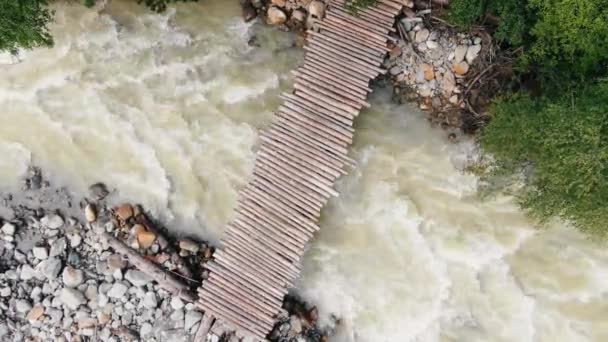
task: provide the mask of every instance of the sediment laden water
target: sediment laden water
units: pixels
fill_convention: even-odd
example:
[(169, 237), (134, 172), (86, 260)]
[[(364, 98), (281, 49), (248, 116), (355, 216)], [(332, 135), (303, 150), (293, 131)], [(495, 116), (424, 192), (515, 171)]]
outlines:
[[(114, 1), (101, 13), (76, 5), (56, 4), (55, 48), (22, 54), (20, 64), (0, 65), (0, 181), (3, 187), (18, 187), (17, 180), (31, 162), (43, 167), (55, 181), (83, 192), (91, 182), (102, 181), (119, 190), (115, 201), (133, 200), (153, 209), (177, 229), (217, 239), (232, 212), (239, 187), (245, 183), (253, 165), (258, 129), (266, 126), (279, 102), (277, 95), (290, 87), (289, 71), (301, 60), (302, 52), (291, 47), (291, 35), (240, 21), (237, 1), (206, 0), (198, 4), (182, 4), (159, 16), (130, 1)], [(608, 254), (605, 247), (588, 241), (559, 222), (544, 230), (536, 230), (508, 197), (480, 201), (476, 193), (477, 179), (458, 171), (473, 152), (472, 142), (448, 143), (441, 131), (429, 127), (422, 114), (407, 107), (390, 105), (386, 94), (380, 91), (372, 97), (373, 108), (360, 116), (353, 154), (359, 164), (339, 184), (341, 196), (331, 201), (323, 216), (322, 230), (305, 259), (305, 271), (298, 285), (301, 295), (320, 306), (323, 321), (329, 322), (332, 314), (342, 318), (337, 341), (608, 341)], [(248, 46), (252, 34), (256, 34), (260, 49)]]

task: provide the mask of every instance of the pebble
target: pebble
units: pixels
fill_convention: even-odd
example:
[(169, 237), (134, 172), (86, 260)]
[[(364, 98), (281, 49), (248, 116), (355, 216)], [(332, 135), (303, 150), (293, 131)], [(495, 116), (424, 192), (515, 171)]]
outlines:
[(417, 43), (421, 43), (426, 41), (428, 38), (430, 34), (429, 30), (425, 28), (423, 29), (422, 29), (416, 33), (415, 40)]
[(72, 310), (77, 310), (80, 305), (85, 304), (86, 300), (83, 294), (79, 291), (75, 289), (69, 288), (63, 288), (60, 297), (63, 303), (67, 307)]
[(27, 312), (32, 309), (32, 307), (30, 303), (27, 300), (19, 299), (15, 301), (15, 308), (18, 313), (23, 313)]
[(62, 264), (60, 259), (53, 257), (42, 261), (39, 263), (36, 269), (38, 271), (48, 279), (56, 279), (61, 271)]
[(279, 8), (275, 6), (270, 6), (267, 11), (267, 15), (268, 23), (272, 25), (279, 25), (285, 23), (287, 19), (287, 15)]
[(147, 292), (144, 297), (142, 301), (142, 305), (147, 308), (152, 309), (156, 308), (158, 305), (156, 294), (152, 292)]
[(183, 309), (178, 309), (180, 310), (176, 310), (170, 315), (170, 319), (174, 321), (178, 321), (183, 322), (184, 318), (184, 313)]
[(43, 226), (48, 228), (52, 230), (54, 230), (58, 229), (64, 225), (64, 219), (60, 216), (56, 214), (48, 216), (41, 217), (43, 218), (39, 221)]
[(32, 250), (34, 257), (40, 260), (44, 260), (48, 258), (49, 257), (49, 253), (47, 248), (42, 246), (37, 246), (32, 249)]
[(16, 231), (16, 226), (11, 223), (8, 222), (4, 224), (0, 230), (1, 230), (3, 234), (5, 234), (9, 236), (13, 236), (14, 235)]
[(70, 246), (74, 248), (79, 247), (82, 242), (82, 237), (78, 234), (72, 234), (68, 236), (70, 242)]
[(192, 253), (197, 253), (200, 249), (200, 245), (197, 243), (189, 239), (184, 239), (179, 241), (179, 245), (180, 249), (185, 250)]
[(185, 305), (182, 300), (178, 297), (173, 297), (171, 300), (170, 304), (173, 309), (176, 310), (182, 309)]
[(2, 287), (4, 288), (0, 288), (0, 297), (9, 297), (11, 295), (12, 291), (10, 287)]
[(111, 298), (122, 298), (126, 293), (128, 289), (129, 288), (125, 285), (117, 282), (113, 284), (109, 291), (108, 290), (107, 296)]
[(322, 1), (317, 0), (311, 1), (308, 6), (308, 9), (309, 15), (315, 18), (321, 19), (324, 17), (325, 11), (325, 5)]
[(199, 322), (200, 322), (203, 316), (199, 311), (191, 310), (192, 311), (188, 311), (185, 315), (185, 324), (184, 328), (188, 331), (195, 325)]
[(129, 204), (123, 204), (115, 208), (115, 213), (117, 217), (123, 221), (126, 221), (132, 217), (134, 213), (133, 214), (133, 209), (131, 205)]
[(28, 264), (26, 264), (22, 266), (19, 277), (22, 280), (29, 280), (35, 277), (37, 272)]
[(95, 205), (91, 203), (90, 203), (88, 204), (87, 204), (84, 210), (85, 214), (86, 221), (89, 223), (96, 221), (97, 217), (97, 213)]
[(147, 323), (145, 323), (141, 325), (140, 332), (140, 336), (144, 338), (149, 336), (152, 332), (153, 329), (151, 324)]
[(468, 46), (464, 45), (458, 45), (455, 50), (454, 53), (454, 63), (459, 63), (463, 61), (466, 55), (468, 48)]
[(68, 267), (65, 267), (62, 274), (62, 278), (65, 285), (66, 286), (72, 288), (76, 287), (81, 284), (83, 283), (84, 279), (83, 272), (74, 268), (70, 266), (66, 266)]
[(479, 54), (481, 50), (481, 45), (472, 45), (468, 47), (466, 54), (466, 61), (470, 64), (476, 59)]
[(437, 49), (439, 46), (439, 44), (435, 41), (430, 40), (426, 42), (427, 47), (430, 49)]
[(33, 322), (31, 321), (36, 321), (43, 315), (45, 310), (44, 307), (40, 306), (36, 306), (30, 310), (27, 315), (26, 318), (28, 321)]
[(152, 246), (152, 245), (156, 239), (156, 235), (152, 232), (148, 231), (142, 231), (137, 234), (137, 241), (140, 248), (146, 249)]
[(457, 63), (453, 64), (453, 71), (456, 75), (460, 75), (460, 76), (464, 75), (468, 72), (469, 68), (469, 67), (468, 63), (464, 62), (459, 62), (461, 63)]
[(138, 270), (135, 270), (131, 269), (127, 271), (125, 275), (125, 279), (135, 286), (140, 287), (144, 286), (152, 281), (151, 280), (145, 273), (144, 273)]
[(67, 249), (67, 243), (66, 239), (62, 237), (58, 239), (51, 244), (50, 251), (50, 256), (53, 257), (62, 255)]
[(9, 329), (7, 325), (3, 323), (0, 323), (0, 338), (2, 338), (8, 336), (9, 332)]

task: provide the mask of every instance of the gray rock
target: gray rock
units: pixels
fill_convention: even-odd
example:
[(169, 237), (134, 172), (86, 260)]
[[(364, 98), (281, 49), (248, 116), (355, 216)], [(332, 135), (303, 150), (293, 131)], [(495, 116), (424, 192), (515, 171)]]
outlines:
[(189, 239), (184, 239), (179, 241), (179, 245), (180, 249), (185, 250), (192, 253), (197, 253), (200, 249), (200, 245), (197, 243)]
[(54, 215), (48, 215), (43, 217), (40, 221), (40, 222), (43, 226), (48, 228), (52, 230), (58, 229), (64, 225), (64, 221), (62, 217), (56, 214), (52, 214)]
[(436, 49), (440, 46), (439, 45), (436, 41), (430, 40), (429, 39), (426, 43), (428, 49)]
[(46, 313), (50, 318), (51, 323), (55, 324), (60, 322), (62, 319), (64, 315), (62, 310), (51, 308), (47, 308), (45, 313)]
[(127, 271), (125, 275), (125, 279), (135, 286), (139, 287), (143, 287), (144, 286), (151, 282), (151, 279), (144, 273), (140, 271), (131, 269)]
[(25, 264), (27, 261), (27, 256), (19, 250), (15, 249), (13, 254), (13, 258), (18, 262), (22, 264)]
[(426, 41), (428, 38), (430, 34), (429, 30), (427, 29), (422, 29), (416, 33), (415, 40), (417, 43), (421, 43)]
[(12, 291), (10, 287), (2, 287), (4, 288), (0, 288), (0, 297), (9, 297), (11, 295)]
[(70, 242), (70, 246), (74, 248), (79, 246), (82, 242), (82, 238), (80, 235), (76, 234), (72, 234), (68, 236)]
[(29, 301), (21, 299), (17, 299), (15, 303), (15, 307), (17, 312), (22, 314), (27, 312), (32, 309), (32, 306)]
[(34, 257), (35, 257), (40, 260), (44, 260), (48, 258), (49, 256), (48, 249), (45, 247), (41, 246), (37, 246), (32, 249), (32, 250)]
[(60, 273), (62, 265), (61, 260), (55, 257), (54, 257), (41, 261), (36, 268), (37, 271), (41, 273), (48, 279), (56, 279)]
[(62, 255), (67, 249), (67, 243), (66, 239), (62, 237), (62, 238), (57, 239), (56, 241), (51, 244), (50, 252), (50, 256), (52, 257)]
[(147, 308), (152, 309), (156, 308), (158, 305), (156, 294), (152, 292), (147, 292), (144, 297), (142, 301), (142, 305)]
[(121, 283), (118, 282), (113, 284), (109, 291), (108, 290), (107, 296), (111, 298), (122, 298), (126, 293), (128, 289), (129, 288), (125, 285)]
[(83, 294), (79, 291), (75, 289), (69, 288), (63, 288), (60, 297), (63, 303), (67, 307), (72, 310), (77, 310), (79, 306), (85, 303), (86, 299)]
[(9, 329), (7, 325), (3, 323), (0, 323), (0, 338), (4, 338), (4, 337), (8, 336), (9, 332)]
[(101, 200), (105, 198), (109, 193), (108, 189), (104, 183), (95, 183), (89, 187), (89, 195), (93, 198), (97, 200)]
[(184, 325), (185, 330), (189, 331), (193, 326), (200, 322), (203, 316), (199, 311), (191, 310), (192, 311), (188, 311), (185, 315), (185, 327)]
[(14, 235), (16, 231), (16, 226), (11, 223), (8, 222), (4, 224), (0, 230), (1, 230), (3, 234), (5, 234), (9, 236), (13, 236)]
[(295, 336), (299, 335), (302, 331), (302, 323), (300, 319), (296, 316), (294, 315), (290, 317), (290, 319), (289, 326), (290, 324), (289, 336)]
[(170, 319), (174, 321), (178, 321), (182, 322), (184, 319), (184, 313), (183, 309), (178, 309), (180, 310), (176, 310), (170, 315)]
[(269, 24), (275, 25), (279, 25), (285, 23), (287, 19), (287, 15), (279, 8), (275, 6), (272, 6), (268, 8), (267, 13), (267, 19)]
[(72, 288), (76, 287), (81, 284), (82, 284), (84, 280), (84, 276), (82, 271), (76, 269), (70, 266), (66, 266), (63, 271), (62, 276), (63, 281), (65, 285), (66, 286)]
[(173, 309), (176, 310), (182, 309), (185, 305), (182, 300), (178, 297), (173, 297), (171, 300), (170, 304)]
[(21, 269), (20, 274), (20, 276), (19, 276), (21, 280), (29, 280), (35, 277), (37, 273), (29, 264), (25, 264)]

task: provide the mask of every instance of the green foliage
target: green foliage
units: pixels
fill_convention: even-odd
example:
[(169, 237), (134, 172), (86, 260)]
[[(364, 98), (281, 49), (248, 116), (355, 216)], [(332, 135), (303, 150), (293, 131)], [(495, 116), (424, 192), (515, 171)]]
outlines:
[(139, 4), (140, 3), (143, 3), (148, 7), (154, 11), (158, 12), (162, 12), (166, 10), (168, 4), (178, 2), (195, 2), (199, 0), (137, 0)]
[(46, 8), (47, 0), (0, 0), (0, 51), (8, 51), (16, 54), (19, 48), (31, 49), (36, 47), (53, 45), (53, 40), (48, 30), (47, 25), (52, 19), (52, 12)]
[(95, 5), (95, 0), (84, 0), (83, 4), (87, 7), (91, 8), (92, 7)]
[(459, 26), (463, 28), (468, 28), (472, 25), (479, 22), (482, 18), (485, 13), (486, 4), (486, 0), (455, 0), (450, 3), (450, 11), (448, 15), (448, 19), (454, 24)]
[(538, 19), (532, 27), (531, 34), (534, 40), (529, 49), (529, 58), (532, 63), (541, 66), (542, 76), (554, 84), (562, 82), (575, 83), (584, 82), (599, 75), (606, 75), (608, 64), (608, 0), (529, 0), (528, 8), (538, 13)]
[(533, 99), (525, 95), (516, 95), (496, 101), (491, 110), (493, 118), (480, 137), (481, 145), (485, 153), (491, 154), (495, 159), (493, 174), (527, 173), (525, 185), (519, 193), (521, 205), (534, 216), (542, 220), (558, 216), (570, 221), (581, 230), (603, 238), (608, 237), (608, 163), (608, 83), (600, 83), (585, 88), (574, 94), (565, 95), (557, 99)]

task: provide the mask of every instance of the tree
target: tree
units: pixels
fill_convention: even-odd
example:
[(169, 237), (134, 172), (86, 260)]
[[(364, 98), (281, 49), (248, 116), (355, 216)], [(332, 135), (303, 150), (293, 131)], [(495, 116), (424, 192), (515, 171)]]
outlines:
[(0, 51), (8, 51), (15, 54), (19, 48), (31, 49), (37, 47), (53, 45), (53, 39), (49, 32), (47, 25), (52, 19), (52, 11), (48, 9), (46, 0), (0, 0)]

